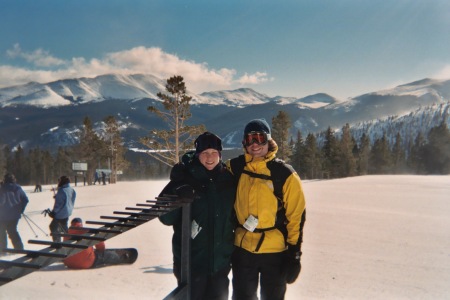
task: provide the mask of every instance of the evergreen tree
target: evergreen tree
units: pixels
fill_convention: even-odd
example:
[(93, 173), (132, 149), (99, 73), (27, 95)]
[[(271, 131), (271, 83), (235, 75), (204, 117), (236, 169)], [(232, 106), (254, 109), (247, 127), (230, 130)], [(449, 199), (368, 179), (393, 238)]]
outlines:
[(303, 159), (304, 163), (302, 164), (300, 169), (306, 178), (312, 179), (317, 178), (322, 178), (321, 170), (320, 151), (318, 148), (316, 138), (313, 133), (309, 133), (306, 138), (304, 148), (303, 155)]
[(40, 148), (30, 149), (27, 160), (28, 161), (27, 165), (29, 168), (29, 172), (30, 176), (31, 184), (44, 184), (44, 182), (42, 176), (43, 163), (41, 150), (39, 149)]
[(420, 132), (419, 131), (414, 141), (414, 143), (409, 152), (409, 155), (407, 159), (407, 163), (408, 167), (412, 170), (413, 173), (420, 174), (424, 174), (425, 170), (422, 152), (423, 152), (424, 146), (426, 142), (424, 137), (422, 133)]
[(442, 122), (439, 126), (433, 127), (429, 132), (427, 137), (429, 142), (423, 147), (422, 158), (426, 172), (429, 174), (450, 174), (450, 132), (445, 122)]
[(3, 149), (4, 157), (5, 160), (4, 165), (4, 171), (2, 175), (6, 174), (8, 172), (13, 172), (14, 168), (13, 169), (14, 161), (13, 163), (12, 153), (10, 148), (7, 144)]
[[(0, 147), (2, 150), (0, 152), (0, 176), (3, 176), (5, 173), (6, 175), (6, 165), (7, 157), (5, 155), (5, 150), (4, 152), (5, 147), (2, 145), (0, 145)], [(8, 154), (9, 156), (9, 153)], [(1, 178), (3, 177), (0, 177)]]
[(288, 163), (290, 158), (292, 154), (292, 150), (289, 144), (289, 130), (291, 126), (291, 122), (288, 114), (283, 111), (279, 111), (277, 115), (272, 118), (272, 136), (278, 145), (278, 149), (277, 156)]
[(358, 174), (361, 175), (367, 175), (369, 171), (369, 166), (370, 150), (371, 152), (370, 145), (370, 141), (366, 134), (364, 133), (363, 133), (360, 139), (359, 146), (357, 153), (357, 166)]
[(335, 137), (334, 132), (329, 126), (325, 133), (325, 139), (324, 144), (322, 148), (322, 169), (325, 178), (335, 178), (339, 177), (339, 171), (341, 163), (340, 158), (340, 150), (338, 146), (338, 142)]
[(387, 139), (385, 134), (383, 134), (382, 138), (375, 140), (374, 144), (371, 150), (370, 159), (370, 174), (387, 174), (391, 173), (391, 153)]
[(88, 167), (86, 174), (88, 184), (91, 184), (93, 181), (94, 173), (96, 169), (107, 165), (108, 152), (108, 148), (106, 144), (96, 133), (93, 128), (92, 122), (89, 117), (86, 117), (83, 122), (83, 130), (80, 137), (80, 143), (76, 152), (78, 155), (78, 157), (73, 159), (76, 160), (87, 163)]
[(351, 136), (350, 127), (347, 122), (342, 129), (342, 135), (341, 139), (339, 143), (340, 149), (340, 156), (341, 154), (340, 161), (341, 163), (339, 167), (339, 177), (344, 177), (355, 176), (357, 167), (356, 166), (356, 161), (353, 154), (353, 149), (355, 145), (354, 141)]
[(72, 163), (74, 160), (73, 155), (70, 148), (67, 148), (59, 147), (55, 157), (54, 162), (52, 174), (52, 178), (56, 181), (56, 177), (57, 178), (62, 175), (67, 174), (71, 174), (72, 170)]
[(169, 128), (168, 130), (157, 130), (155, 129), (150, 132), (150, 136), (142, 138), (141, 142), (151, 150), (147, 153), (164, 164), (171, 166), (179, 162), (180, 157), (192, 144), (197, 135), (205, 131), (204, 125), (196, 126), (187, 126), (186, 121), (191, 117), (190, 108), (190, 101), (192, 97), (188, 96), (186, 87), (182, 76), (174, 76), (166, 80), (166, 90), (170, 95), (159, 93), (157, 95), (163, 102), (164, 111), (159, 109), (155, 106), (148, 107), (148, 111), (155, 114), (164, 120)]
[(13, 158), (12, 164), (11, 164), (7, 167), (9, 167), (8, 172), (15, 174), (15, 176), (18, 182), (19, 183), (23, 185), (28, 184), (30, 179), (29, 172), (28, 172), (26, 156), (23, 148), (19, 145), (14, 153)]
[(291, 164), (295, 170), (297, 170), (298, 174), (303, 178), (304, 177), (304, 173), (302, 173), (303, 169), (302, 170), (302, 165), (304, 165), (304, 141), (302, 135), (300, 131), (297, 131), (297, 139), (293, 147), (293, 153), (290, 159), (291, 163)]
[(400, 133), (396, 134), (395, 142), (392, 149), (392, 165), (393, 171), (395, 174), (399, 174), (405, 172), (406, 170), (406, 164), (405, 151), (402, 146), (402, 139)]

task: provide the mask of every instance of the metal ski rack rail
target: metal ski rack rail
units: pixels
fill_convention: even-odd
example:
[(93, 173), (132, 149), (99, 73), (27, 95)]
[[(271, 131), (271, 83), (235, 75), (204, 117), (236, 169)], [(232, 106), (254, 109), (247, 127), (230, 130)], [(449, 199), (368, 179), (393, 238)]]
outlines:
[(136, 204), (137, 207), (126, 207), (124, 211), (114, 211), (113, 214), (121, 216), (100, 216), (100, 219), (107, 220), (117, 220), (114, 222), (92, 221), (86, 221), (85, 224), (96, 225), (103, 225), (99, 228), (87, 227), (76, 227), (77, 230), (87, 231), (82, 234), (71, 234), (63, 233), (58, 236), (71, 238), (62, 242), (57, 242), (41, 240), (29, 240), (28, 244), (37, 244), (46, 245), (49, 247), (39, 250), (31, 250), (1, 249), (5, 253), (25, 254), (23, 256), (11, 261), (7, 260), (0, 260), (0, 286), (6, 284), (31, 273), (75, 254), (96, 244), (100, 241), (104, 241), (141, 225), (173, 210), (182, 207), (183, 236), (182, 241), (182, 264), (181, 275), (183, 284), (168, 295), (165, 299), (190, 299), (190, 211), (191, 199), (185, 199), (172, 195), (163, 195), (165, 196), (155, 198), (156, 200), (147, 200), (145, 204), (141, 203)]

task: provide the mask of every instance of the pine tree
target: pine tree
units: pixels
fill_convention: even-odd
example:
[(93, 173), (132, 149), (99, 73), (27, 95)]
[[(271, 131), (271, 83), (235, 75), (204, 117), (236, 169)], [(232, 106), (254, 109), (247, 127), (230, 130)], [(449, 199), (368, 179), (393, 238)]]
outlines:
[(424, 164), (422, 152), (423, 152), (424, 146), (426, 142), (424, 137), (422, 133), (418, 131), (418, 133), (411, 148), (407, 159), (407, 163), (408, 167), (412, 170), (412, 172), (417, 174), (421, 174), (425, 173), (425, 169)]
[(55, 157), (54, 162), (52, 174), (53, 174), (51, 178), (55, 179), (62, 175), (67, 174), (71, 174), (72, 170), (73, 155), (70, 148), (67, 148), (59, 147)]
[(288, 163), (290, 158), (292, 154), (292, 150), (289, 144), (289, 130), (291, 126), (291, 122), (288, 114), (283, 111), (279, 111), (277, 115), (272, 118), (272, 136), (278, 145), (278, 149), (277, 156)]
[(391, 152), (389, 148), (389, 145), (387, 141), (386, 134), (383, 134), (382, 138), (375, 141), (373, 146), (371, 150), (370, 159), (370, 174), (387, 174), (391, 173), (392, 166), (391, 165)]
[(339, 143), (340, 149), (340, 161), (341, 163), (339, 173), (339, 177), (347, 177), (356, 175), (356, 161), (353, 154), (353, 149), (355, 145), (351, 135), (350, 128), (349, 124), (347, 122), (342, 129), (342, 135), (341, 139)]
[(5, 145), (0, 145), (0, 147), (2, 150), (0, 152), (0, 182), (2, 177), (6, 172), (6, 163), (7, 159), (5, 155), (4, 146)]
[(331, 127), (328, 127), (325, 133), (325, 137), (324, 144), (322, 148), (322, 170), (326, 178), (339, 178), (339, 171), (341, 163), (340, 158), (340, 150), (338, 146), (338, 142)]
[(405, 152), (402, 146), (402, 139), (400, 133), (396, 134), (395, 142), (392, 149), (392, 166), (394, 174), (399, 174), (405, 172), (406, 166)]
[(302, 135), (300, 131), (297, 131), (297, 139), (293, 147), (293, 153), (290, 159), (291, 163), (291, 164), (295, 170), (297, 170), (298, 174), (303, 178), (304, 177), (304, 173), (302, 173), (303, 169), (302, 170), (302, 165), (304, 165), (304, 141)]
[(150, 132), (150, 136), (142, 138), (141, 142), (151, 150), (147, 153), (159, 161), (169, 166), (178, 163), (180, 157), (192, 144), (197, 135), (205, 131), (204, 125), (194, 126), (187, 126), (186, 121), (191, 117), (190, 108), (190, 101), (192, 97), (188, 96), (186, 87), (182, 76), (174, 76), (166, 80), (166, 90), (170, 95), (159, 93), (157, 95), (163, 102), (163, 106), (164, 110), (161, 110), (155, 106), (149, 106), (148, 111), (157, 115), (165, 121), (169, 129), (167, 130), (157, 130), (155, 129)]
[(23, 148), (19, 145), (14, 153), (12, 161), (10, 165), (8, 165), (8, 172), (10, 172), (14, 174), (18, 182), (23, 185), (28, 183), (30, 178), (27, 166), (27, 162), (25, 153)]
[(363, 133), (360, 139), (359, 145), (357, 153), (357, 166), (358, 174), (361, 175), (367, 175), (369, 171), (369, 166), (370, 150), (370, 141), (366, 134), (364, 133)]
[(93, 182), (94, 173), (96, 169), (107, 164), (108, 150), (106, 143), (97, 135), (93, 128), (92, 123), (89, 117), (86, 117), (83, 122), (83, 130), (80, 137), (80, 142), (77, 148), (76, 153), (79, 155), (77, 160), (81, 162), (86, 162), (88, 166), (86, 176), (88, 184), (92, 184), (90, 183)]
[(320, 172), (321, 169), (320, 150), (318, 149), (316, 137), (311, 133), (309, 133), (306, 138), (304, 148), (303, 155), (303, 159), (304, 163), (301, 168), (302, 172), (305, 174), (305, 178), (313, 179), (316, 178), (322, 178), (322, 174)]
[(428, 143), (423, 147), (422, 158), (426, 172), (429, 174), (450, 174), (450, 132), (445, 122), (442, 122), (439, 126), (433, 127), (429, 132), (427, 137)]

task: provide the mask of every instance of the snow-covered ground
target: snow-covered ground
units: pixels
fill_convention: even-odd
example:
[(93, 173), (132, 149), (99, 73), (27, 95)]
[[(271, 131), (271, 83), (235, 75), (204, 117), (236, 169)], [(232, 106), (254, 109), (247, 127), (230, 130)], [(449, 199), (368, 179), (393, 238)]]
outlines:
[[(301, 275), (298, 281), (288, 286), (287, 299), (450, 299), (450, 176), (364, 176), (360, 177), (322, 181), (307, 181), (303, 182), (307, 203), (307, 219), (304, 238)], [(106, 241), (107, 247), (135, 247), (140, 251), (136, 264), (88, 270), (68, 270), (58, 263), (0, 287), (0, 299), (163, 299), (177, 286), (172, 272), (171, 243), (172, 229), (162, 225), (158, 220), (154, 220)], [(114, 185), (100, 186), (75, 186), (78, 195), (74, 215), (85, 220), (100, 220), (99, 215), (112, 215), (113, 211), (153, 199), (168, 181), (141, 181), (137, 182), (120, 182)], [(49, 218), (42, 215), (41, 210), (52, 206), (53, 200), (50, 187), (45, 186), (43, 193), (32, 193), (34, 187), (25, 187), (30, 201), (25, 213), (44, 230), (48, 230)], [(45, 246), (27, 244), (28, 239), (37, 239), (23, 218), (19, 227), (26, 249), (41, 249)], [(35, 228), (39, 239), (51, 239)]]

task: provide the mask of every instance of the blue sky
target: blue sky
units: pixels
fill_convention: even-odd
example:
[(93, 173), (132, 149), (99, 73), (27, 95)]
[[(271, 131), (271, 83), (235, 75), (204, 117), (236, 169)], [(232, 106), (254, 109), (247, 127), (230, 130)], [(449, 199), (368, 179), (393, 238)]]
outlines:
[(269, 96), (288, 96), (301, 98), (316, 93), (327, 93), (341, 100), (425, 78), (450, 79), (450, 1), (446, 0), (260, 0), (229, 0), (225, 1), (203, 0), (41, 0), (0, 0), (0, 87), (22, 84), (30, 81), (47, 82), (63, 78), (92, 77), (107, 73), (150, 73), (164, 79), (174, 75), (183, 75), (189, 89), (197, 93), (214, 90), (227, 90), (242, 87), (250, 87)]

